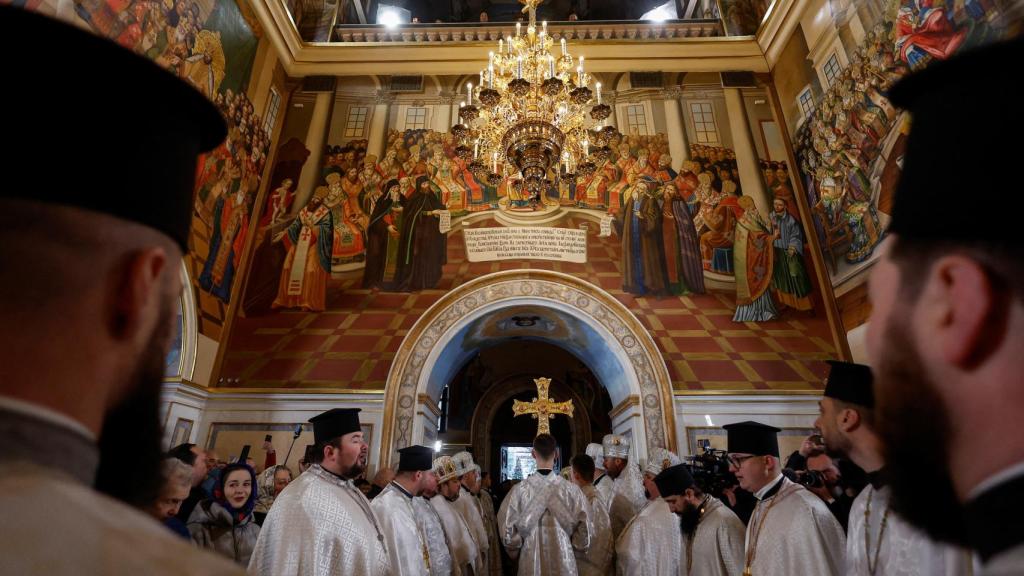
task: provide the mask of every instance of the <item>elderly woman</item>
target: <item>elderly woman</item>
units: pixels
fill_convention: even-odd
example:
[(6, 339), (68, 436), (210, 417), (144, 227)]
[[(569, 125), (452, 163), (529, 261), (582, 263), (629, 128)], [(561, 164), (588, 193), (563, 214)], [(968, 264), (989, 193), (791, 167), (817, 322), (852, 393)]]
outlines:
[(188, 496), (191, 489), (193, 468), (176, 458), (165, 458), (161, 464), (161, 474), (163, 482), (159, 496), (144, 510), (170, 529), (185, 538), (189, 538), (190, 534), (184, 524), (176, 518), (182, 503)]
[(261, 526), (275, 499), (280, 493), (293, 479), (291, 470), (283, 465), (277, 465), (266, 468), (257, 478), (258, 495), (254, 510), (254, 518), (257, 524)]
[(256, 475), (252, 468), (245, 464), (233, 463), (224, 468), (214, 494), (214, 498), (202, 501), (193, 511), (187, 525), (193, 541), (199, 547), (211, 550), (228, 557), (243, 566), (248, 565), (261, 528), (254, 520), (253, 511), (256, 501)]

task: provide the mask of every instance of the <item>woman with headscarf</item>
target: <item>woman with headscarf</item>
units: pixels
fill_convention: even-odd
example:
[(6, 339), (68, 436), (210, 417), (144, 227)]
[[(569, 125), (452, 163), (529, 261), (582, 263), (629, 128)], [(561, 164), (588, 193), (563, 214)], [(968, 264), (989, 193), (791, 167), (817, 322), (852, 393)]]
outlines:
[(261, 526), (275, 499), (280, 493), (294, 478), (289, 468), (283, 465), (275, 465), (269, 467), (259, 474), (257, 480), (258, 495), (254, 509), (254, 520)]
[(252, 468), (243, 463), (233, 463), (223, 469), (212, 499), (204, 500), (194, 508), (187, 525), (193, 541), (199, 547), (211, 550), (233, 559), (244, 567), (248, 565), (261, 528), (254, 520), (253, 512), (256, 502), (256, 475)]

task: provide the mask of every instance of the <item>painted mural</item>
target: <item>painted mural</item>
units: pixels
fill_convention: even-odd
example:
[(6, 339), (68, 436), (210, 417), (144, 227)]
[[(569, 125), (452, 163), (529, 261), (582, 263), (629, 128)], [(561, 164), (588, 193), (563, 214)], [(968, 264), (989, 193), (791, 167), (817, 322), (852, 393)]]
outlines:
[(269, 136), (246, 93), (259, 40), (235, 1), (191, 0), (129, 0), (121, 2), (98, 0), (75, 0), (75, 11), (94, 31), (152, 59), (194, 86), (214, 102), (228, 121), (229, 136), (219, 148), (201, 158), (197, 170), (193, 219), (192, 258), (196, 265), (193, 275), (197, 288), (224, 303), (229, 302), (269, 145)]
[(332, 279), (360, 274), (362, 289), (387, 292), (415, 292), (437, 288), (447, 261), (449, 242), (458, 242), (458, 226), (448, 233), (440, 231), (440, 216), (446, 211), (455, 223), (465, 218), (475, 222), (496, 211), (513, 214), (579, 211), (610, 222), (618, 248), (623, 292), (657, 299), (707, 292), (706, 277), (736, 286), (737, 322), (779, 319), (780, 309), (811, 310), (813, 288), (807, 266), (805, 238), (785, 162), (761, 162), (765, 181), (774, 201), (772, 214), (759, 214), (751, 198), (743, 195), (734, 151), (720, 147), (692, 145), (680, 171), (673, 170), (665, 134), (621, 136), (610, 142), (593, 175), (570, 180), (551, 178), (552, 184), (542, 193), (529, 195), (514, 178), (495, 186), (479, 180), (457, 154), (451, 136), (429, 130), (390, 131), (381, 159), (367, 153), (365, 140), (328, 148), (318, 185), (304, 207), (295, 207), (294, 177), (282, 177), (271, 193), (261, 223), (256, 257), (280, 262), (279, 267), (267, 267), (266, 278), (255, 272), (250, 284), (265, 285), (263, 307), (246, 309), (251, 313), (293, 309), (318, 312), (329, 308)]
[(863, 42), (849, 56), (850, 63), (841, 71), (807, 120), (794, 135), (800, 171), (812, 210), (814, 224), (835, 285), (858, 275), (869, 263), (885, 234), (893, 192), (899, 177), (909, 122), (904, 113), (890, 105), (886, 95), (891, 86), (909, 72), (926, 66), (931, 62), (947, 58), (956, 52), (1000, 37), (998, 2), (921, 2), (917, 0), (903, 0), (887, 4), (886, 18), (867, 31)]

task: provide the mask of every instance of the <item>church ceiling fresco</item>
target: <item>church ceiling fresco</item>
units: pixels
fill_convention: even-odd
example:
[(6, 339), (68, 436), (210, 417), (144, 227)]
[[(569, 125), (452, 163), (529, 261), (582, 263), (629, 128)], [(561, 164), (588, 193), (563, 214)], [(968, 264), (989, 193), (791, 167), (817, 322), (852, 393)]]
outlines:
[[(971, 1), (967, 2), (902, 0), (886, 2), (881, 20), (869, 26), (861, 44), (848, 50), (849, 65), (842, 69), (794, 136), (802, 181), (813, 213), (815, 231), (824, 251), (834, 285), (853, 279), (862, 280), (864, 271), (876, 255), (876, 248), (885, 236), (894, 190), (899, 177), (910, 121), (905, 112), (895, 109), (885, 97), (890, 87), (904, 75), (961, 51), (1005, 36), (1003, 2)], [(841, 34), (850, 25), (837, 22)]]
[(258, 43), (253, 17), (233, 1), (187, 0), (106, 2), (102, 0), (75, 0), (75, 12), (93, 31), (150, 58), (194, 86), (215, 103), (227, 119), (229, 135), (223, 144), (200, 159), (197, 174), (190, 259), (190, 272), (200, 309), (200, 331), (215, 339), (219, 339), (239, 267), (246, 235), (271, 140), (247, 93)]

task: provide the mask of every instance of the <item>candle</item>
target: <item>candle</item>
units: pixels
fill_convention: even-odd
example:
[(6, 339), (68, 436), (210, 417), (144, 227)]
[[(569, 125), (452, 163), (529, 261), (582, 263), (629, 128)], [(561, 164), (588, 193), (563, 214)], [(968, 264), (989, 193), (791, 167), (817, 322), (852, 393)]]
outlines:
[(517, 59), (517, 78), (521, 79), (522, 77), (522, 56), (518, 56)]
[(482, 88), (484, 86), (485, 74), (484, 70), (481, 70), (479, 73), (480, 80), (479, 85)]
[(489, 65), (488, 70), (488, 86), (489, 88), (493, 88), (494, 73), (494, 69), (493, 65)]
[[(582, 56), (579, 57), (578, 66), (581, 72), (582, 71), (584, 67), (584, 56), (580, 55)], [(581, 79), (581, 83), (582, 85), (582, 81)]]
[(596, 84), (596, 92), (597, 102), (600, 106), (601, 102), (601, 91), (602, 85), (599, 81)]
[(521, 24), (520, 22), (516, 22), (516, 37), (519, 37), (521, 34)]
[(554, 76), (555, 78), (555, 67), (554, 60), (553, 56), (549, 54), (548, 56), (549, 66), (549, 77), (553, 78)]
[(473, 86), (472, 83), (467, 83), (466, 87), (468, 96), (467, 103), (472, 106), (473, 99), (472, 94), (472, 90)]
[(547, 21), (545, 20), (546, 21), (542, 21), (542, 33), (545, 34), (547, 33)]
[(465, 107), (466, 104), (465, 101), (461, 101), (459, 105), (460, 109), (464, 107)]
[(583, 70), (582, 66), (578, 66), (576, 69), (578, 77), (577, 85), (579, 86), (583, 86)]
[(507, 52), (510, 56), (511, 55), (513, 50), (513, 46), (511, 37), (506, 38), (506, 44)]
[(494, 53), (495, 52), (491, 51), (489, 53), (489, 67), (493, 67), (494, 57)]
[(501, 54), (503, 53), (504, 49), (504, 39), (499, 39), (499, 48), (498, 53)]
[(566, 39), (564, 37), (560, 39), (561, 51), (561, 53), (563, 57), (567, 55)]

